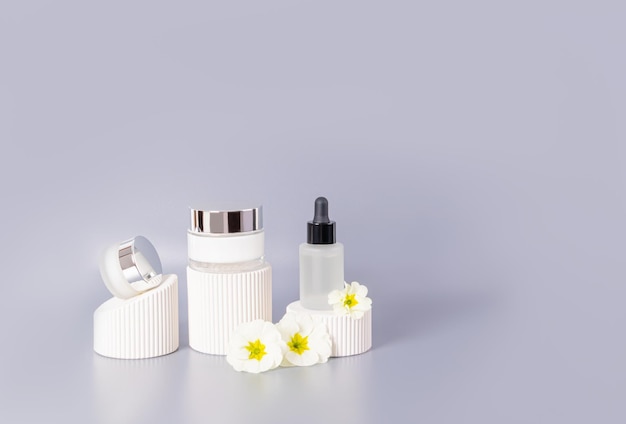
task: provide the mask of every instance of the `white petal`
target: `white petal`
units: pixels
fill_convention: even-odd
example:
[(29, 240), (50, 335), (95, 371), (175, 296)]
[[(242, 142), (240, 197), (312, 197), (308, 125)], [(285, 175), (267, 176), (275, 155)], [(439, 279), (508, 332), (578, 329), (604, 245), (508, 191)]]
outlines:
[(263, 320), (254, 320), (256, 321), (247, 322), (242, 324), (235, 329), (235, 333), (247, 340), (256, 340), (260, 336), (264, 322)]
[(299, 366), (309, 366), (318, 363), (318, 357), (317, 353), (310, 350), (307, 350), (301, 353), (303, 354), (298, 354), (292, 351), (288, 352), (285, 357), (292, 365)]
[(248, 360), (249, 358), (250, 352), (245, 348), (237, 348), (239, 349), (234, 349), (231, 354), (232, 357), (237, 360)]
[(333, 307), (334, 313), (338, 315), (346, 315), (348, 314), (348, 310), (341, 304), (334, 304)]
[(250, 373), (259, 373), (263, 371), (264, 371), (261, 367), (261, 361), (256, 360), (256, 359), (246, 361), (243, 365), (243, 370)]
[(258, 363), (258, 366), (259, 372), (264, 372), (270, 369), (272, 369), (276, 367), (275, 363), (275, 359), (271, 356), (266, 354), (260, 361), (256, 360), (253, 360)]
[(280, 343), (268, 343), (265, 347), (265, 351), (268, 356), (276, 357), (281, 356), (282, 356), (283, 352), (281, 345), (285, 343), (281, 340)]
[(298, 325), (296, 322), (294, 314), (287, 314), (282, 318), (280, 322), (276, 324), (276, 329), (281, 333), (281, 338), (285, 341), (289, 341), (294, 334), (298, 332)]
[(281, 340), (277, 343), (266, 346), (266, 356), (272, 357), (273, 363), (273, 368), (279, 366), (287, 349), (287, 347), (284, 341)]
[(293, 336), (297, 331), (297, 327), (291, 328), (287, 328), (279, 327), (277, 323), (277, 330), (280, 332), (282, 341), (286, 342), (290, 341)]
[(249, 340), (245, 338), (240, 334), (236, 332), (230, 338), (228, 345), (233, 348), (239, 348), (245, 346), (247, 346)]
[(327, 362), (332, 352), (332, 341), (328, 333), (326, 333), (320, 339), (315, 342), (316, 347), (315, 350), (317, 351), (319, 358), (319, 363), (323, 363)]
[(308, 345), (311, 350), (318, 351), (325, 351), (331, 347), (331, 342), (329, 334), (321, 334), (314, 337), (310, 337), (308, 340)]
[(309, 336), (309, 340), (317, 340), (324, 337), (326, 335), (328, 335), (328, 331), (327, 326), (322, 322), (318, 322), (320, 323), (316, 323), (314, 327)]
[(326, 350), (318, 352), (319, 358), (320, 356), (319, 362), (322, 363), (326, 363), (330, 357), (332, 353), (332, 348), (329, 344), (329, 346)]
[(281, 363), (280, 364), (281, 367), (293, 367), (294, 365), (287, 359), (287, 355), (286, 354), (283, 358)]
[(317, 352), (310, 350), (308, 350), (303, 352), (300, 356), (301, 358), (302, 366), (310, 366), (318, 363), (319, 361), (319, 356)]
[(329, 336), (327, 334), (325, 339), (323, 338), (309, 344), (310, 350), (316, 353), (318, 357), (318, 362), (326, 362), (330, 356), (332, 352), (332, 344)]
[(338, 290), (334, 290), (329, 293), (328, 298), (328, 304), (330, 305), (335, 304), (341, 302), (342, 296), (343, 298), (343, 293)]
[(232, 362), (231, 364), (236, 371), (240, 372), (244, 371), (244, 366), (245, 362), (243, 361)]
[(280, 332), (276, 329), (275, 325), (270, 322), (265, 322), (264, 320), (261, 333), (260, 338), (270, 343), (272, 342), (276, 342), (282, 339)]
[(353, 318), (357, 319), (361, 319), (363, 317), (364, 313), (363, 311), (357, 310), (352, 310), (350, 314)]
[(353, 305), (352, 310), (356, 310), (365, 311), (371, 309), (371, 301), (368, 297), (363, 299), (357, 299), (357, 303), (354, 307)]
[(299, 355), (295, 352), (291, 351), (288, 351), (285, 355), (283, 361), (284, 362), (286, 362), (291, 365), (288, 366), (299, 366), (300, 359), (300, 355)]
[(238, 360), (231, 355), (227, 355), (226, 359), (229, 364), (237, 371), (241, 371), (242, 369), (241, 365), (241, 361)]
[(366, 297), (368, 292), (368, 288), (367, 287), (356, 282), (352, 283), (355, 284), (355, 288), (354, 290), (357, 296)]
[(313, 321), (310, 315), (305, 313), (297, 315), (296, 320), (298, 327), (298, 332), (302, 335), (300, 336), (306, 337), (313, 331), (314, 325)]

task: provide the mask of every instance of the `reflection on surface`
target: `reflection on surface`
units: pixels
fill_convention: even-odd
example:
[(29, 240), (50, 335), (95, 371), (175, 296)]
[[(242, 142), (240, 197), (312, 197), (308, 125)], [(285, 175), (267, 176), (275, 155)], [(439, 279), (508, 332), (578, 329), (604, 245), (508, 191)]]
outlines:
[(344, 358), (331, 358), (328, 363), (307, 367), (280, 368), (260, 374), (239, 373), (233, 370), (223, 357), (190, 352), (183, 397), (185, 404), (182, 409), (186, 412), (185, 422), (219, 422), (227, 416), (229, 422), (251, 421), (256, 423), (273, 422), (299, 417), (294, 421), (307, 422), (322, 420), (331, 420), (328, 422), (368, 422), (365, 416), (367, 389), (364, 385), (370, 380), (369, 376), (372, 363), (370, 353)]
[(327, 421), (332, 422), (370, 422), (368, 415), (370, 409), (372, 388), (367, 386), (372, 382), (374, 352), (343, 358), (331, 358), (328, 363), (307, 367), (281, 368), (257, 375), (235, 372), (223, 356), (206, 355), (187, 348), (164, 357), (141, 360), (119, 360), (93, 355), (94, 408), (97, 422), (122, 424), (131, 423), (181, 422), (192, 423), (223, 422), (254, 422), (258, 424), (291, 420), (299, 422)]
[(108, 358), (93, 354), (93, 361), (95, 408), (98, 422), (119, 424), (143, 422), (154, 415), (155, 411), (163, 409), (161, 404), (167, 402), (171, 404), (177, 400), (171, 398), (172, 388), (168, 386), (176, 381), (176, 358), (172, 355), (156, 358), (137, 360), (123, 360)]

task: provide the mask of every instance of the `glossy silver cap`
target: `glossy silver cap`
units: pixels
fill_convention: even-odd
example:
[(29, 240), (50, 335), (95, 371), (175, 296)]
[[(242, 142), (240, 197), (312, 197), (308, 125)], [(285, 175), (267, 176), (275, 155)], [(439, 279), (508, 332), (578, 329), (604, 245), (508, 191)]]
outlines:
[(162, 269), (161, 262), (156, 250), (149, 240), (142, 236), (137, 236), (119, 244), (118, 251), (118, 257), (120, 266), (123, 273), (128, 282), (135, 287), (135, 283), (140, 283), (142, 289), (145, 283), (149, 284), (145, 288), (160, 284)]
[(232, 206), (201, 208), (190, 208), (190, 231), (199, 233), (216, 234), (227, 234), (251, 232), (263, 229), (262, 210), (262, 206), (254, 207), (243, 207), (232, 205)]

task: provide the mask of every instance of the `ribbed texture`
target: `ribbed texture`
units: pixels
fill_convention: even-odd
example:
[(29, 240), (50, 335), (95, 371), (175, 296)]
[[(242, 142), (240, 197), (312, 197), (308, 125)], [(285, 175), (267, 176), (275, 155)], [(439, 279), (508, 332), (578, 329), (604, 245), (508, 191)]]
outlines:
[(258, 319), (272, 321), (271, 267), (268, 265), (258, 270), (240, 273), (209, 273), (187, 268), (189, 327), (189, 343), (193, 349), (205, 353), (224, 355), (232, 332), (241, 324)]
[(113, 298), (101, 305), (94, 313), (94, 350), (101, 355), (114, 358), (127, 359), (134, 359), (147, 358), (169, 354), (179, 348), (178, 291), (178, 281), (176, 275), (168, 275), (159, 287), (138, 296), (125, 300)]
[(322, 311), (305, 309), (298, 300), (292, 303), (287, 306), (287, 312), (304, 313), (310, 314), (316, 320), (320, 320), (326, 324), (332, 341), (332, 352), (331, 356), (336, 357), (355, 355), (365, 352), (371, 348), (372, 344), (372, 313), (371, 309), (365, 313), (361, 319), (356, 319), (346, 315), (343, 316), (335, 315), (333, 311)]

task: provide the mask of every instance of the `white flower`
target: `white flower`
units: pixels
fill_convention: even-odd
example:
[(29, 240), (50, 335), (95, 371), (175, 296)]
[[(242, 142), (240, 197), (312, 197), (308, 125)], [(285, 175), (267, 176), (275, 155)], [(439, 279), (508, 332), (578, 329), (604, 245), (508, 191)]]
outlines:
[(314, 321), (310, 315), (302, 313), (301, 314), (287, 313), (276, 326), (287, 346), (287, 350), (283, 360), (282, 366), (308, 366), (320, 363), (326, 363), (331, 353), (332, 343), (327, 329), (324, 323)]
[(237, 371), (244, 371), (252, 373), (260, 373), (277, 367), (281, 364), (286, 347), (279, 332), (272, 323), (264, 321), (261, 319), (242, 324), (237, 328), (231, 337), (227, 351), (227, 362)]
[(362, 318), (365, 312), (371, 309), (372, 301), (370, 298), (366, 297), (368, 292), (367, 287), (356, 282), (352, 282), (351, 284), (344, 283), (345, 286), (343, 290), (333, 290), (328, 296), (328, 303), (333, 306), (334, 312), (339, 315), (349, 315), (357, 319)]

